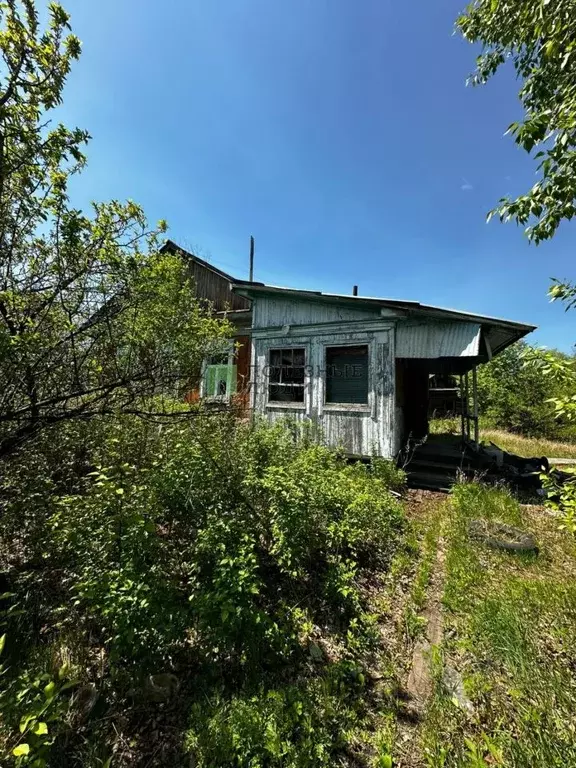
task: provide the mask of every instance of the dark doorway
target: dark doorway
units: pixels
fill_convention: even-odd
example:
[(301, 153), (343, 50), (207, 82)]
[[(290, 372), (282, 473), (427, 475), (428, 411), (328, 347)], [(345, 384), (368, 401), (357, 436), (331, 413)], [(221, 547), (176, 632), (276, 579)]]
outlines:
[(418, 440), (428, 434), (429, 422), (428, 424), (429, 374), (428, 367), (429, 361), (416, 359), (398, 358), (396, 362), (396, 406), (402, 410), (403, 432), (403, 441), (407, 440), (409, 436)]

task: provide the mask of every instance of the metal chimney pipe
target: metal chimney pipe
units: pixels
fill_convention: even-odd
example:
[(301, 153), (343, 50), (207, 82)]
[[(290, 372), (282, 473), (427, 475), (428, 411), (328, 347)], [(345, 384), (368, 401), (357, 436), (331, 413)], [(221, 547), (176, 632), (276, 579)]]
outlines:
[(358, 296), (358, 286), (356, 285), (353, 286), (353, 291), (352, 295), (354, 296)]

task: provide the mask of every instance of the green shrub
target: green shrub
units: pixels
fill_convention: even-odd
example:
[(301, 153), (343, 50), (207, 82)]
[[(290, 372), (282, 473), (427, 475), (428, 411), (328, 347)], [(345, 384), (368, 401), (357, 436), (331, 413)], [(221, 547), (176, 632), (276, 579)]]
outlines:
[[(290, 599), (303, 601), (319, 613), (328, 611), (347, 622), (361, 613), (356, 579), (358, 567), (385, 563), (391, 553), (402, 521), (401, 509), (382, 481), (361, 464), (349, 465), (332, 451), (317, 445), (302, 447), (288, 441), (286, 430), (261, 426), (257, 429), (238, 433), (232, 456), (246, 457), (238, 460), (239, 468), (229, 467), (235, 485), (224, 490), (225, 496), (205, 516), (202, 526), (195, 533), (191, 603), (199, 628), (209, 644), (248, 663), (260, 664), (267, 654), (289, 656), (294, 651), (300, 630), (288, 603)], [(211, 452), (222, 460), (222, 452), (212, 444)], [(234, 494), (238, 501), (231, 505)]]
[[(98, 422), (88, 436), (81, 463), (74, 459), (80, 449), (70, 432), (53, 432), (53, 442), (27, 448), (4, 481), (6, 508), (15, 526), (19, 511), (26, 507), (26, 494), (16, 494), (24, 477), (31, 478), (27, 525), (16, 553), (26, 552), (24, 566), (12, 568), (8, 575), (16, 609), (5, 619), (9, 633), (14, 636), (21, 668), (34, 670), (57, 638), (73, 631), (87, 658), (96, 658), (112, 700), (120, 700), (146, 676), (178, 665), (195, 669), (196, 679), (214, 703), (195, 715), (190, 738), (205, 765), (328, 765), (362, 708), (363, 669), (373, 651), (376, 635), (374, 620), (367, 611), (360, 584), (372, 571), (385, 569), (394, 552), (404, 521), (401, 505), (388, 489), (402, 487), (403, 475), (384, 462), (349, 464), (342, 456), (316, 443), (313, 435), (296, 427), (242, 424), (227, 416), (205, 416), (200, 412), (189, 422), (154, 427), (125, 417), (119, 422)], [(59, 435), (65, 448), (62, 472), (56, 476)], [(316, 641), (328, 635), (334, 656), (329, 658)], [(221, 730), (221, 738), (211, 745), (210, 733)], [(27, 463), (42, 475), (36, 484)]]
[(547, 504), (554, 509), (559, 511), (561, 515), (561, 522), (559, 527), (563, 530), (566, 530), (569, 534), (576, 535), (576, 472), (572, 470), (567, 471), (572, 477), (563, 483), (553, 472), (541, 475), (543, 485), (543, 489), (547, 492), (548, 498)]
[[(3, 722), (11, 726), (11, 734), (4, 734), (0, 731), (0, 749), (4, 746), (7, 761), (14, 766), (31, 766), (35, 768), (43, 768), (48, 765), (48, 759), (57, 738), (66, 731), (69, 705), (68, 695), (78, 682), (70, 677), (70, 669), (64, 665), (54, 672), (39, 672), (34, 674), (27, 670), (13, 673), (7, 684), (0, 687), (0, 702)], [(10, 670), (10, 666), (0, 663), (0, 676), (7, 677)], [(6, 634), (0, 637), (0, 658), (4, 649)], [(2, 745), (3, 734), (6, 744)]]
[(407, 478), (405, 471), (399, 468), (394, 461), (389, 460), (378, 457), (373, 457), (371, 461), (371, 466), (373, 474), (381, 480), (387, 488), (397, 492), (405, 490)]
[(194, 705), (191, 715), (191, 726), (187, 735), (187, 746), (198, 768), (227, 768), (231, 766), (257, 768), (317, 768), (334, 765), (334, 755), (346, 745), (348, 732), (359, 720), (361, 713), (361, 696), (364, 686), (363, 674), (352, 662), (338, 663), (321, 677), (281, 688), (260, 690), (253, 694), (237, 695), (228, 700), (218, 697), (207, 707), (205, 702)]

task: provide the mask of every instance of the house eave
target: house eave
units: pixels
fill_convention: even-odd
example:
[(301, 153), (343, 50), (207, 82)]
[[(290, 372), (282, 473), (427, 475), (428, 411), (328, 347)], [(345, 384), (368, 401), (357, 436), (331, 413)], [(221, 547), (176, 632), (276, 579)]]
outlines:
[(232, 286), (233, 291), (251, 300), (259, 295), (282, 296), (286, 298), (327, 303), (371, 309), (378, 307), (383, 310), (396, 312), (400, 318), (431, 318), (441, 321), (475, 322), (482, 326), (483, 332), (488, 335), (492, 329), (505, 331), (505, 337), (492, 347), (492, 354), (497, 354), (536, 329), (533, 325), (486, 315), (481, 315), (464, 311), (423, 304), (413, 301), (326, 293), (315, 291), (288, 288), (245, 281), (236, 281)]

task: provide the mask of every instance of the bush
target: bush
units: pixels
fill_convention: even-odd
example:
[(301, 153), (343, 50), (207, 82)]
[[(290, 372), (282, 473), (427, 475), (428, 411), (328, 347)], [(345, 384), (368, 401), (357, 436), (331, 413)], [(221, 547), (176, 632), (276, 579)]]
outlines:
[(359, 721), (361, 714), (361, 694), (364, 688), (362, 672), (352, 662), (336, 664), (325, 676), (277, 689), (261, 689), (253, 695), (237, 695), (228, 700), (217, 698), (207, 708), (204, 703), (192, 707), (191, 726), (187, 735), (187, 746), (194, 755), (197, 768), (226, 768), (230, 766), (249, 766), (253, 768), (319, 768), (333, 765), (333, 753), (346, 745), (348, 731)]
[[(387, 567), (403, 524), (402, 508), (388, 487), (401, 487), (404, 476), (387, 463), (353, 464), (314, 441), (314, 436), (294, 426), (245, 425), (228, 416), (204, 416), (199, 412), (191, 422), (159, 426), (129, 419), (77, 428), (84, 450), (68, 427), (16, 457), (4, 481), (4, 509), (10, 532), (17, 530), (18, 517), (26, 508), (26, 523), (17, 539), (4, 538), (11, 606), (3, 619), (11, 641), (10, 670), (20, 669), (31, 678), (46, 672), (39, 660), (73, 634), (84, 674), (119, 703), (149, 675), (168, 669), (195, 668), (192, 723), (189, 742), (200, 765), (328, 765), (346, 739), (346, 730), (362, 710), (363, 671), (377, 636), (361, 590), (362, 578)], [(21, 493), (23, 477), (29, 480), (29, 498)], [(205, 708), (205, 691), (213, 705)]]

